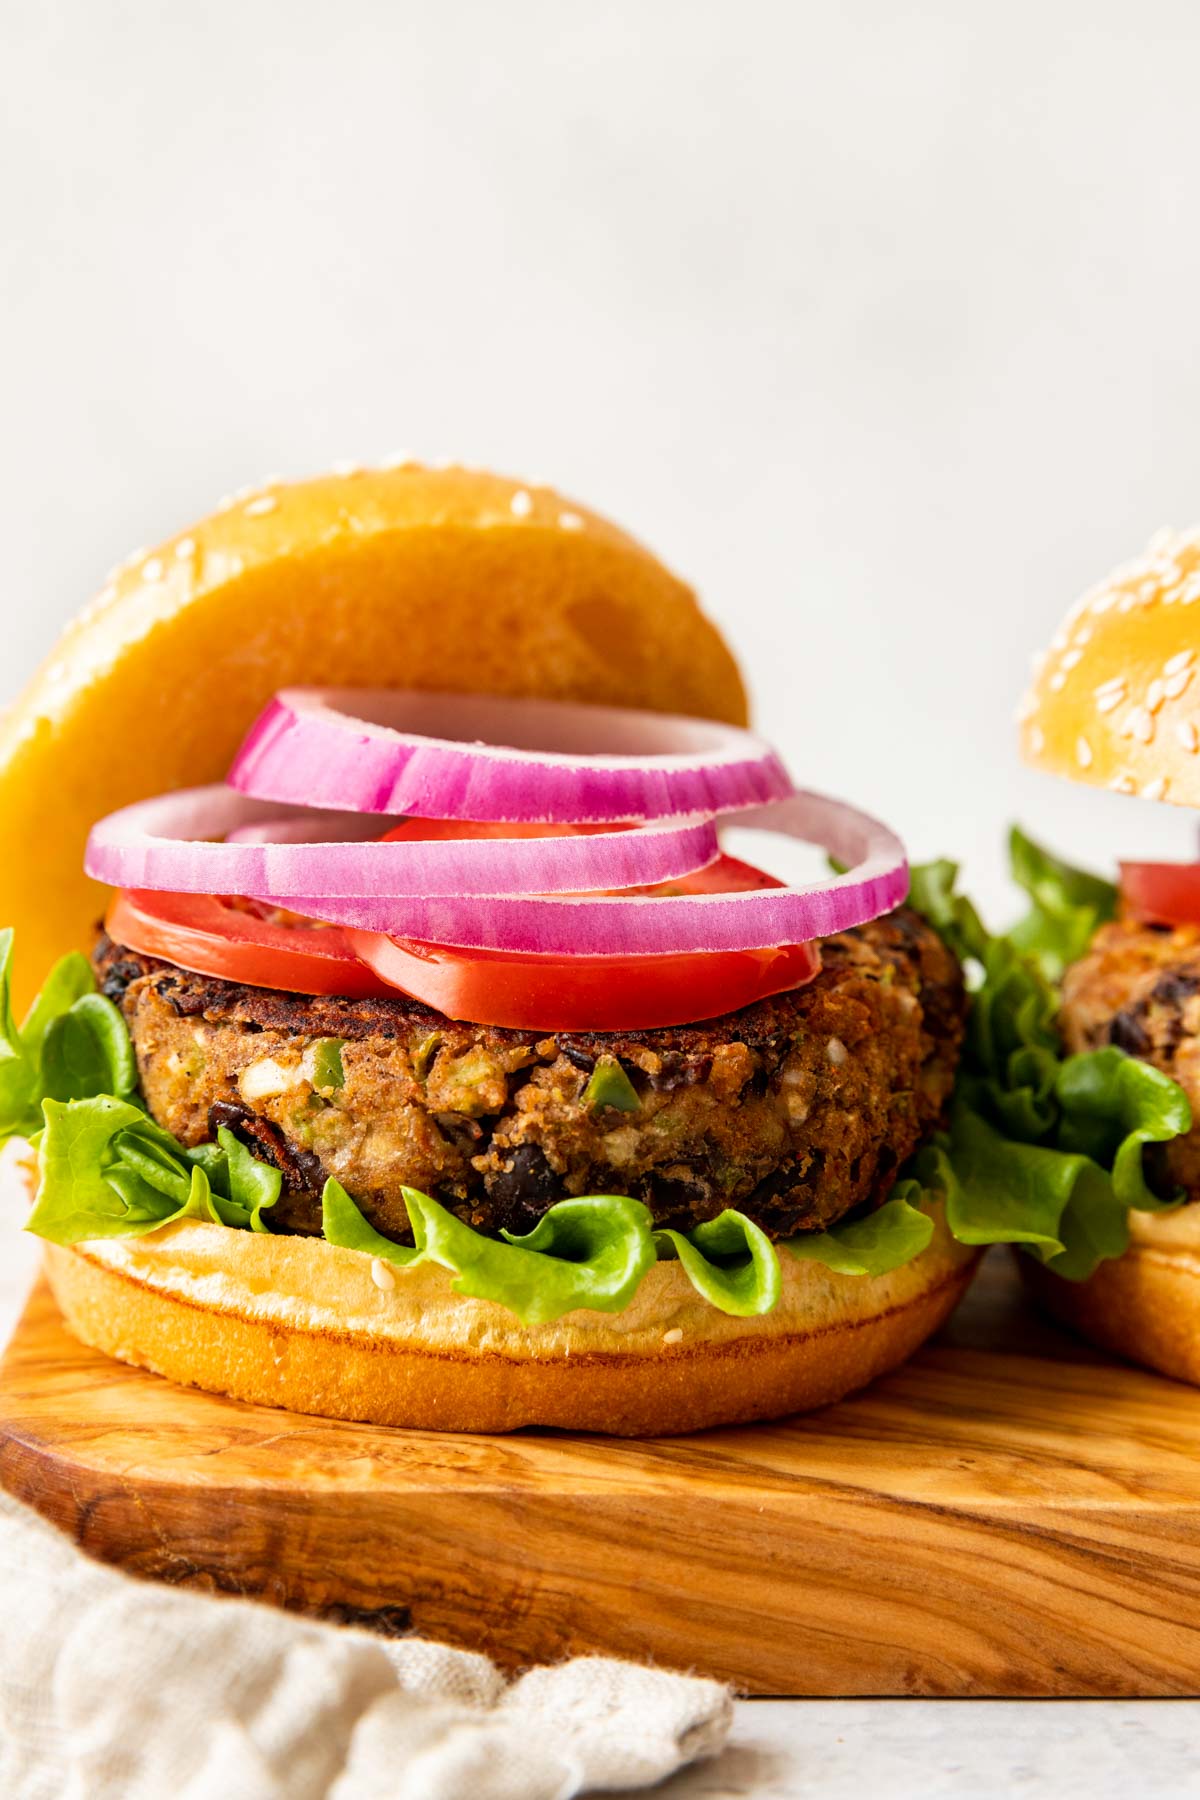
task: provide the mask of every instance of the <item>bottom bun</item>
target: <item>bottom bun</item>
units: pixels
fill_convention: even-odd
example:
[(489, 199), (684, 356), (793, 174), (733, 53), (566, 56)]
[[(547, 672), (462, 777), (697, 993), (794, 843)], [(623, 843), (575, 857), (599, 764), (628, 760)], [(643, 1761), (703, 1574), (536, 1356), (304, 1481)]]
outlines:
[(1097, 1345), (1183, 1381), (1200, 1385), (1200, 1204), (1189, 1204), (1175, 1212), (1157, 1215), (1130, 1214), (1130, 1247), (1118, 1258), (1102, 1263), (1086, 1282), (1067, 1282), (1030, 1257), (1020, 1257), (1023, 1275), (1038, 1301), (1051, 1315)]
[(421, 1429), (496, 1433), (534, 1424), (636, 1437), (779, 1416), (833, 1402), (900, 1363), (946, 1318), (970, 1282), (978, 1254), (955, 1243), (939, 1217), (934, 1241), (917, 1260), (878, 1279), (844, 1276), (782, 1254), (783, 1294), (775, 1311), (760, 1319), (732, 1319), (699, 1298), (676, 1261), (655, 1264), (623, 1313), (578, 1310), (552, 1324), (526, 1329), (505, 1307), (455, 1295), (447, 1272), (428, 1264), (393, 1272), (366, 1256), (312, 1238), (253, 1235), (191, 1220), (144, 1237), (48, 1248), (47, 1271), (66, 1324), (84, 1343), (171, 1379), (244, 1400), (334, 1417)]

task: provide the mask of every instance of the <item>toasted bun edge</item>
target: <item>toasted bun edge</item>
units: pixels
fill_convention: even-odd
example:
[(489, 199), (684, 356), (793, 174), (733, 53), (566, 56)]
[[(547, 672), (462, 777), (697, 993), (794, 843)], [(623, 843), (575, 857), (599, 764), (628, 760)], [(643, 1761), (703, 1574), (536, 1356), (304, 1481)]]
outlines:
[(1200, 1385), (1200, 1204), (1191, 1203), (1170, 1214), (1131, 1214), (1131, 1243), (1122, 1256), (1102, 1263), (1086, 1282), (1068, 1282), (1028, 1256), (1020, 1259), (1024, 1278), (1038, 1301), (1053, 1317), (1096, 1345), (1182, 1381)]
[(456, 1295), (446, 1272), (428, 1265), (394, 1272), (395, 1287), (377, 1287), (371, 1258), (311, 1239), (258, 1237), (191, 1221), (142, 1239), (47, 1248), (47, 1273), (67, 1326), (86, 1344), (185, 1384), (288, 1410), (421, 1429), (496, 1433), (532, 1424), (622, 1435), (656, 1435), (771, 1417), (830, 1403), (906, 1359), (949, 1314), (971, 1280), (978, 1254), (955, 1243), (939, 1218), (934, 1242), (916, 1261), (877, 1279), (844, 1276), (783, 1256), (784, 1293), (777, 1309), (763, 1318), (734, 1319), (701, 1300), (676, 1262), (651, 1268), (629, 1307), (615, 1315), (580, 1310), (546, 1326), (524, 1328), (505, 1307)]

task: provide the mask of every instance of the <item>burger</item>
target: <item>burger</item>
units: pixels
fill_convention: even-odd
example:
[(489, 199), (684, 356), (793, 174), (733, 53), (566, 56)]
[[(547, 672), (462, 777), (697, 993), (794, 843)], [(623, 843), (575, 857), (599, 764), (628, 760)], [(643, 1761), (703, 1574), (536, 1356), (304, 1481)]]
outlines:
[[(949, 1315), (987, 1243), (1025, 1241), (1047, 1256), (1073, 1255), (1066, 1191), (1030, 1182), (1010, 1130), (1056, 1068), (1044, 989), (1026, 952), (986, 933), (944, 861), (911, 873), (895, 834), (850, 806), (796, 789), (777, 754), (749, 730), (737, 664), (688, 589), (623, 532), (553, 492), (478, 473), (404, 465), (240, 493), (204, 522), (117, 570), (4, 721), (0, 750), (0, 1135), (30, 1140), (31, 1212), (65, 1324), (85, 1343), (186, 1384), (300, 1411), (420, 1428), (497, 1432), (531, 1424), (622, 1434), (667, 1433), (779, 1415), (833, 1401), (902, 1361)], [(726, 853), (718, 832), (730, 820), (823, 847), (836, 867), (797, 887)], [(1067, 1161), (1110, 1183), (1110, 1146)]]
[[(1121, 1078), (1128, 1108), (1141, 1104), (1140, 1148), (1128, 1147), (1127, 1211), (1107, 1216), (1082, 1280), (1056, 1280), (1053, 1263), (1031, 1272), (1037, 1295), (1052, 1314), (1095, 1343), (1183, 1380), (1200, 1383), (1200, 1130), (1192, 1122), (1200, 1113), (1200, 863), (1122, 862), (1116, 885), (1057, 865), (1048, 875), (1055, 892), (1059, 927), (1045, 946), (1061, 984), (1055, 1024), (1071, 1059), (1105, 1057)], [(1023, 755), (1035, 767), (1145, 801), (1200, 808), (1200, 532), (1159, 534), (1141, 558), (1119, 569), (1076, 603), (1037, 670), (1019, 720)]]

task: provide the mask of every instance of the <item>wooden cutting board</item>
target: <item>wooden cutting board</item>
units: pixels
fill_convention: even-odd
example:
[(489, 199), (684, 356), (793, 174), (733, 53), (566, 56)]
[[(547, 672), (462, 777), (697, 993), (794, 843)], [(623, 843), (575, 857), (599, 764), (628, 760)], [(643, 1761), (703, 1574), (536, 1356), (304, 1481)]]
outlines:
[(477, 1647), (509, 1665), (595, 1650), (702, 1669), (762, 1695), (1179, 1695), (1200, 1693), (1200, 1392), (1100, 1358), (1025, 1311), (1009, 1259), (994, 1255), (948, 1331), (902, 1371), (843, 1404), (799, 1420), (649, 1443), (527, 1432), (501, 1439), (404, 1433), (259, 1409), (169, 1385), (83, 1348), (65, 1334), (45, 1288), (36, 1293), (0, 1370), (0, 1482), (70, 1532), (87, 1551), (139, 1574)]

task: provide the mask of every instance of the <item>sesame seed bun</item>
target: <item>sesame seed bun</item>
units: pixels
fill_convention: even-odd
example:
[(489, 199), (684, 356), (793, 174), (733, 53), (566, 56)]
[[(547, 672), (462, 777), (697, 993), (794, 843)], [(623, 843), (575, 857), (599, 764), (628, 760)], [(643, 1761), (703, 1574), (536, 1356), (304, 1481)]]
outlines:
[(1046, 655), (1037, 657), (1035, 677), (1019, 712), (1021, 752), (1028, 762), (1043, 770), (1125, 793), (1195, 807), (1200, 803), (1200, 532), (1177, 535), (1166, 531), (1153, 540), (1142, 558), (1119, 569), (1074, 605)]
[(667, 1434), (779, 1416), (833, 1402), (905, 1360), (946, 1319), (971, 1279), (979, 1253), (957, 1244), (939, 1217), (934, 1241), (918, 1259), (878, 1279), (843, 1276), (782, 1254), (783, 1294), (774, 1312), (760, 1319), (732, 1319), (702, 1300), (674, 1261), (652, 1266), (627, 1309), (615, 1315), (580, 1310), (544, 1327), (524, 1328), (505, 1307), (455, 1295), (448, 1273), (429, 1264), (399, 1271), (317, 1239), (249, 1234), (191, 1220), (142, 1238), (47, 1248), (47, 1272), (66, 1324), (80, 1340), (127, 1362), (207, 1390), (296, 1411), (419, 1429), (498, 1433), (534, 1424), (627, 1436)]
[(745, 723), (746, 697), (733, 656), (686, 586), (618, 527), (549, 489), (478, 471), (407, 464), (243, 491), (210, 517), (116, 569), (0, 724), (0, 922), (17, 928), (19, 1005), (27, 1004), (47, 967), (70, 947), (86, 948), (106, 900), (81, 870), (86, 834), (95, 820), (118, 806), (173, 788), (221, 780), (246, 729), (277, 688), (290, 684), (400, 686), (617, 704)]

